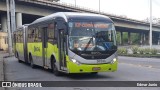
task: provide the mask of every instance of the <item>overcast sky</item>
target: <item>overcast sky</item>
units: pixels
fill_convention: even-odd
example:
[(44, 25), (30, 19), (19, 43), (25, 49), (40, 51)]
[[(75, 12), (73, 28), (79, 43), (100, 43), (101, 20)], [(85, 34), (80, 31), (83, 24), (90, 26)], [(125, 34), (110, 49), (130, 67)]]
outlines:
[[(143, 20), (147, 18), (150, 14), (149, 15), (150, 5), (150, 0), (100, 0), (101, 11), (111, 14), (121, 15), (125, 15), (129, 18), (140, 20)], [(99, 0), (76, 0), (76, 4), (79, 6), (81, 6), (97, 10), (99, 10)], [(153, 17), (160, 18), (160, 0), (152, 0), (152, 13), (153, 11), (152, 15)], [(65, 3), (75, 4), (75, 0), (60, 0), (60, 2), (67, 2)]]

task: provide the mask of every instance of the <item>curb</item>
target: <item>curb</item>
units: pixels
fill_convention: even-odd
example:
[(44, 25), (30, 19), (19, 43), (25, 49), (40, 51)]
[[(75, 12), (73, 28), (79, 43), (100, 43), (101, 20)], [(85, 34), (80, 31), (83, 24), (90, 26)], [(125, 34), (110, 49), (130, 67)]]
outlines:
[[(2, 59), (0, 64), (1, 66), (1, 73), (0, 71), (1, 75), (1, 78), (0, 76), (1, 81), (4, 81), (4, 58), (3, 57), (1, 58), (0, 59)], [(4, 87), (0, 87), (0, 90), (5, 90), (5, 88)]]
[[(0, 63), (1, 61), (0, 66), (0, 72), (1, 70), (0, 75), (0, 81), (5, 81), (5, 67), (4, 62), (5, 58), (7, 58), (13, 56), (15, 55), (13, 55), (9, 56), (8, 53), (4, 53), (4, 56), (3, 54), (1, 58), (0, 56)], [(0, 87), (0, 90), (6, 90), (6, 88), (2, 87)]]

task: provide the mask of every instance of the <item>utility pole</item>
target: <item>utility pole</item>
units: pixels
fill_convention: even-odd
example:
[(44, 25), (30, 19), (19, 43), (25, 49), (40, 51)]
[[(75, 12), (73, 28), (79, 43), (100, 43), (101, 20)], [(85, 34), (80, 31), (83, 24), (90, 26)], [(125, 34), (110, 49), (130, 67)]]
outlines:
[(150, 50), (152, 47), (152, 0), (150, 0)]
[(100, 0), (99, 1), (99, 14), (100, 12)]
[(9, 7), (10, 3), (9, 5), (9, 0), (6, 0), (7, 12), (7, 23), (8, 29), (7, 27), (8, 31), (8, 48), (9, 56), (11, 56), (12, 52), (12, 44), (11, 35), (10, 22), (10, 12)]
[(75, 8), (76, 6), (76, 0), (75, 1)]
[(11, 17), (11, 34), (14, 34), (12, 33), (16, 30), (15, 17), (15, 1), (14, 0), (10, 0), (10, 5)]

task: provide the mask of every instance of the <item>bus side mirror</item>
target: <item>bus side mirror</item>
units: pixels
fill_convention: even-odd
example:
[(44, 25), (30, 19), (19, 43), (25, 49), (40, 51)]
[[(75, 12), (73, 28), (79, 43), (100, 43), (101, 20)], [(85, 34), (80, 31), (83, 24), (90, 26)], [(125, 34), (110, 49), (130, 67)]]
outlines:
[(67, 23), (63, 22), (59, 22), (58, 25), (58, 30), (64, 30), (64, 34), (67, 35), (68, 34), (67, 27)]
[(64, 34), (67, 35), (68, 35), (68, 28), (67, 30), (68, 26), (67, 28), (67, 23), (62, 24), (65, 26), (63, 26), (64, 28)]

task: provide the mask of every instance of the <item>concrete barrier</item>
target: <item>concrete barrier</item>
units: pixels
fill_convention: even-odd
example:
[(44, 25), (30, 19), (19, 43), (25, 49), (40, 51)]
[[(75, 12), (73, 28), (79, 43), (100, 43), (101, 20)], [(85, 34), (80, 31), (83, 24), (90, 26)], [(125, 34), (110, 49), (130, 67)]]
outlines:
[[(4, 77), (4, 57), (8, 56), (8, 53), (4, 52), (1, 51), (0, 54), (0, 81), (4, 81), (5, 80)], [(5, 88), (0, 87), (0, 90), (5, 90)]]

